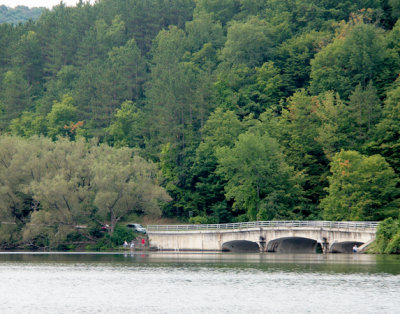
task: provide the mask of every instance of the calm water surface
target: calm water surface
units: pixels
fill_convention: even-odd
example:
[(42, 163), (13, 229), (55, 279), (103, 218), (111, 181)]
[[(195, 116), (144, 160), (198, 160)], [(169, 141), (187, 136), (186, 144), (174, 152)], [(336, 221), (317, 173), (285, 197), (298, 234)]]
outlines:
[(400, 256), (350, 255), (340, 254), (308, 255), (204, 253), (136, 253), (132, 254), (60, 253), (0, 253), (0, 313), (400, 313)]

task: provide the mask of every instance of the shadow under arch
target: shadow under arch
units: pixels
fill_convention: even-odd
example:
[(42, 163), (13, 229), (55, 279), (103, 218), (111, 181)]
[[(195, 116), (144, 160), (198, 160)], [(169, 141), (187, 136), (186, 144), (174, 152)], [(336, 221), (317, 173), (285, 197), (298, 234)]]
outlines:
[(266, 252), (287, 253), (316, 253), (318, 244), (317, 240), (301, 237), (283, 237), (285, 238), (280, 238), (269, 241), (266, 248)]
[(222, 244), (222, 251), (227, 252), (240, 252), (245, 253), (260, 252), (260, 248), (258, 244), (255, 242), (244, 240), (235, 240), (227, 242), (226, 242)]
[(335, 242), (330, 246), (329, 253), (351, 253), (353, 252), (353, 248), (356, 244), (357, 247), (359, 247), (364, 244), (363, 242), (355, 241), (345, 241), (343, 242)]

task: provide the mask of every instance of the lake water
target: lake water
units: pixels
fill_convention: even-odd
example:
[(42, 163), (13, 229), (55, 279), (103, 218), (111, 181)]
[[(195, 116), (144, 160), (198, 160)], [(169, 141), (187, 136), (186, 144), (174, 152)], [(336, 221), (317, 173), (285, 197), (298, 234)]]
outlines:
[(390, 256), (331, 254), (292, 255), (276, 254), (186, 253), (138, 253), (133, 254), (87, 253), (0, 253), (0, 313), (227, 313), (400, 313), (400, 256)]

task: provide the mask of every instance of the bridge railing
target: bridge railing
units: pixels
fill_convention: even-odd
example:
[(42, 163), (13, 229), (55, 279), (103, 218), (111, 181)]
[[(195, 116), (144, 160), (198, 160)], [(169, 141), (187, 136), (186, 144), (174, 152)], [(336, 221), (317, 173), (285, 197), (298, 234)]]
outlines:
[(252, 222), (233, 223), (221, 224), (198, 224), (176, 225), (147, 225), (147, 232), (168, 231), (183, 231), (210, 230), (216, 231), (221, 230), (225, 230), (257, 228), (261, 227), (264, 228), (289, 227), (315, 227), (328, 228), (351, 229), (376, 229), (379, 223), (379, 222), (341, 221), (266, 221), (256, 221)]

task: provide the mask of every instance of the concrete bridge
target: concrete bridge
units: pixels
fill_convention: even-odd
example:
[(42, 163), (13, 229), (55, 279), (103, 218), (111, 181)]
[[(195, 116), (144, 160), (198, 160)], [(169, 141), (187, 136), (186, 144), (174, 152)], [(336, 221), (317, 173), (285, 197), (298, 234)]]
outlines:
[(150, 245), (160, 250), (218, 251), (250, 252), (263, 251), (270, 252), (293, 253), (299, 252), (306, 253), (316, 252), (318, 250), (325, 252), (350, 253), (354, 245), (358, 246), (361, 250), (375, 240), (377, 222), (341, 222), (319, 221), (258, 221), (256, 222), (198, 225), (149, 225), (147, 229)]

